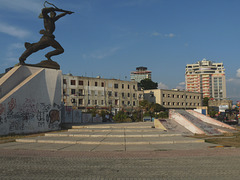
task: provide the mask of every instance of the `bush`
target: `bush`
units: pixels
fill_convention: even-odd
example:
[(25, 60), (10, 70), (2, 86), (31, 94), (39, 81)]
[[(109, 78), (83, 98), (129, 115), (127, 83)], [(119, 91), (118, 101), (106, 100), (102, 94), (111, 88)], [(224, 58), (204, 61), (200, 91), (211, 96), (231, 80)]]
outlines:
[(126, 122), (128, 118), (129, 120), (130, 119), (132, 121), (130, 118), (129, 119), (126, 113), (123, 111), (119, 111), (114, 117), (114, 121), (117, 122)]

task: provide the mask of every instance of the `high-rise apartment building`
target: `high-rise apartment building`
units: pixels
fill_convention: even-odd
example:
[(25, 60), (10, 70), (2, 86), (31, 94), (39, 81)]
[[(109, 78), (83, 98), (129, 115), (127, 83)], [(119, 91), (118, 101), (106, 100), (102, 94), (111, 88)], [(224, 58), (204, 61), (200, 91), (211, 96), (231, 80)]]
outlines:
[(204, 59), (201, 61), (196, 62), (198, 63), (192, 64), (188, 64), (186, 65), (185, 76), (186, 90), (193, 92), (198, 92), (203, 93), (203, 97), (212, 97), (216, 99), (225, 99), (226, 97), (226, 89), (225, 70), (223, 64), (224, 63), (215, 63), (211, 61)]
[(147, 70), (147, 67), (138, 67), (137, 66), (136, 71), (132, 71), (130, 77), (132, 81), (140, 82), (141, 80), (146, 79), (151, 79), (151, 71)]

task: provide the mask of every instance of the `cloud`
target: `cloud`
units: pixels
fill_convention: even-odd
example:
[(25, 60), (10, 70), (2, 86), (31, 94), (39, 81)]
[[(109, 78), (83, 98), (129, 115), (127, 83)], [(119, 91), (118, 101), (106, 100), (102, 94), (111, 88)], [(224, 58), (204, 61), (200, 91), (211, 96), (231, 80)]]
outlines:
[(40, 11), (43, 7), (43, 1), (41, 0), (10, 0), (1, 0), (0, 3), (0, 9), (8, 9), (19, 12), (30, 12), (39, 13)]
[(118, 47), (115, 47), (111, 48), (107, 48), (103, 50), (99, 50), (88, 55), (84, 54), (83, 57), (83, 58), (88, 59), (88, 58), (97, 59), (103, 59), (107, 57), (111, 56), (121, 48)]
[(11, 44), (7, 47), (6, 56), (5, 58), (7, 62), (12, 63), (12, 62), (16, 62), (18, 61), (19, 51), (24, 48), (23, 44), (19, 43), (15, 43)]
[(163, 36), (170, 38), (171, 38), (175, 37), (175, 34), (171, 33), (167, 34), (166, 34)]
[(169, 87), (165, 84), (161, 82), (159, 83), (158, 84), (158, 89), (169, 89)]
[(185, 85), (185, 82), (181, 82), (177, 85)]
[(176, 87), (176, 89), (184, 90), (185, 88), (185, 82), (180, 82)]
[(30, 35), (30, 32), (26, 30), (13, 26), (7, 24), (2, 22), (0, 22), (0, 33), (4, 33), (9, 35), (12, 36), (19, 38), (25, 38), (25, 37)]
[(240, 67), (237, 71), (237, 72), (236, 76), (240, 78)]
[(164, 34), (163, 34), (155, 31), (151, 33), (151, 36), (154, 36), (164, 38), (172, 38), (176, 36), (176, 35), (172, 33)]

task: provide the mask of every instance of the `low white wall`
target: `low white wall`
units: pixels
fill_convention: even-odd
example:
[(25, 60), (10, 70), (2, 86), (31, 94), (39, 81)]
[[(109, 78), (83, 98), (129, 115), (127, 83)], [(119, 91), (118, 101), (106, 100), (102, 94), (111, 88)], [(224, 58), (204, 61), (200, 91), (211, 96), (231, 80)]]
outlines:
[(204, 122), (218, 126), (223, 127), (230, 129), (236, 129), (226, 124), (212, 118), (206, 116), (202, 114), (192, 110), (189, 110), (187, 111), (196, 117), (200, 119)]
[[(5, 77), (11, 78), (11, 83), (12, 82), (11, 87), (8, 87), (7, 84), (1, 86), (0, 83), (1, 88), (4, 88), (4, 93), (7, 88), (9, 92), (4, 95), (0, 100), (0, 135), (31, 133), (42, 132), (60, 129), (61, 115), (60, 109), (61, 107), (61, 79), (62, 73), (60, 70), (39, 68), (27, 66), (21, 66), (19, 67), (14, 67), (18, 69), (17, 70), (13, 68), (13, 71), (9, 72), (11, 75), (7, 73)], [(27, 74), (31, 72), (30, 76), (23, 78), (23, 80), (19, 82), (20, 77), (17, 77), (22, 75), (17, 72), (23, 72), (23, 74)], [(12, 81), (14, 77), (19, 81)], [(4, 82), (7, 82), (7, 79), (4, 79)]]
[(195, 134), (205, 134), (205, 132), (200, 129), (193, 124), (181, 115), (174, 110), (172, 109), (170, 109), (169, 112), (169, 118), (176, 121), (179, 124), (183, 126), (191, 132)]

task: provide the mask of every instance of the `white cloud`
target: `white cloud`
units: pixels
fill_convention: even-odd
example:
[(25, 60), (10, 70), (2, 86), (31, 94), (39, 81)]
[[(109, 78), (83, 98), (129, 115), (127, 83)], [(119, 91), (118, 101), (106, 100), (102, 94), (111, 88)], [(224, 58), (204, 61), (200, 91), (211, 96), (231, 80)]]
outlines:
[(157, 36), (163, 38), (172, 38), (176, 36), (176, 35), (172, 33), (167, 34), (163, 34), (155, 31), (152, 33), (151, 32), (151, 36)]
[(99, 50), (88, 55), (86, 54), (83, 55), (83, 58), (88, 59), (86, 58), (99, 59), (103, 59), (107, 57), (111, 56), (121, 48), (118, 47), (112, 47), (114, 48), (109, 48), (101, 50)]
[(154, 32), (150, 35), (155, 36), (161, 36), (161, 34), (157, 32)]
[(181, 85), (185, 85), (185, 82), (180, 82), (178, 85), (183, 86)]
[(158, 89), (169, 89), (169, 87), (165, 84), (161, 82), (159, 83), (158, 84)]
[(166, 34), (163, 36), (170, 38), (172, 38), (176, 36), (175, 34), (171, 33), (167, 34)]
[(237, 72), (236, 76), (240, 78), (240, 67), (237, 71)]
[(10, 0), (1, 0), (0, 3), (0, 9), (9, 9), (14, 11), (23, 12), (29, 12), (39, 13), (40, 11), (43, 7), (43, 1), (41, 0)]
[(19, 38), (23, 38), (30, 35), (30, 32), (26, 30), (13, 26), (6, 24), (7, 23), (0, 22), (0, 33), (4, 33), (9, 35), (12, 36)]

